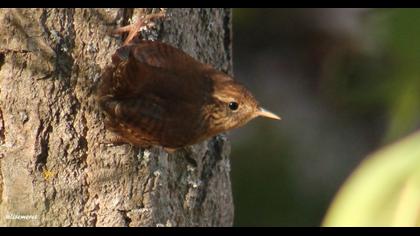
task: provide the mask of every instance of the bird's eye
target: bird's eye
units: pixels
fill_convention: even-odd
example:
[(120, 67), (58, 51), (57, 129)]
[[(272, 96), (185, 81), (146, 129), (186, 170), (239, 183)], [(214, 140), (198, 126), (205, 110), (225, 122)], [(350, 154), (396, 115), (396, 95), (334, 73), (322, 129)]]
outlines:
[(230, 109), (233, 110), (237, 110), (238, 108), (238, 103), (236, 102), (229, 102), (229, 104), (228, 104)]

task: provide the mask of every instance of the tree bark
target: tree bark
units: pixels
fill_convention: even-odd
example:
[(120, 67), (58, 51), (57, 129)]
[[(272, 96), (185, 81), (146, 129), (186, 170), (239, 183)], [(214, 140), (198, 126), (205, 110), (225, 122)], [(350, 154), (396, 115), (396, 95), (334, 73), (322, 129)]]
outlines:
[[(122, 43), (121, 38), (109, 36), (109, 30), (128, 23), (128, 19), (135, 18), (139, 10), (121, 9), (0, 9), (0, 95), (0, 226), (231, 226), (233, 222), (233, 207), (230, 178), (229, 143), (223, 135), (170, 154), (166, 153), (162, 148), (140, 149), (127, 144), (114, 146), (104, 144), (107, 132), (95, 99), (95, 89), (100, 79), (101, 71), (111, 60), (111, 56)], [(182, 49), (194, 57), (228, 73), (232, 73), (231, 50), (231, 9), (166, 9), (166, 18), (156, 21), (156, 27), (146, 30), (143, 35), (148, 39), (160, 40)], [(158, 11), (158, 9), (147, 9), (147, 13)]]

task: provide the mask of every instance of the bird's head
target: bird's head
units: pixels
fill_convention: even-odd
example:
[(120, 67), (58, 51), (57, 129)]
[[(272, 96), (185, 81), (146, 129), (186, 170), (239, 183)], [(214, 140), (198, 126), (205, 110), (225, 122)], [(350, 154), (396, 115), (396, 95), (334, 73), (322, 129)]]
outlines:
[(242, 85), (235, 81), (227, 75), (221, 73), (219, 74), (213, 75), (214, 87), (212, 95), (212, 102), (208, 107), (208, 111), (203, 113), (207, 114), (207, 119), (209, 124), (209, 128), (216, 133), (222, 132), (245, 125), (249, 121), (259, 116), (278, 120), (282, 119), (273, 113), (261, 107), (252, 94)]

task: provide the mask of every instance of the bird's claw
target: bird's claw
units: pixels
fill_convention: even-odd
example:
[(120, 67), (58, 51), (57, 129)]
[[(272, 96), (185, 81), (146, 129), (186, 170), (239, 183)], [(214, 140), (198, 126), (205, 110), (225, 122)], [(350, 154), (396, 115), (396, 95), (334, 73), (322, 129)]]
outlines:
[(120, 146), (128, 143), (127, 142), (124, 138), (123, 138), (119, 136), (111, 136), (113, 137), (108, 137), (103, 140), (99, 143), (105, 145), (107, 147)]
[(112, 31), (113, 36), (114, 35), (120, 35), (124, 33), (128, 33), (128, 35), (124, 41), (123, 45), (127, 45), (128, 44), (136, 37), (143, 27), (151, 27), (155, 26), (155, 23), (150, 21), (155, 19), (164, 18), (166, 15), (164, 11), (160, 11), (162, 12), (145, 15), (142, 15), (144, 14), (139, 15), (135, 23), (126, 26), (120, 27)]

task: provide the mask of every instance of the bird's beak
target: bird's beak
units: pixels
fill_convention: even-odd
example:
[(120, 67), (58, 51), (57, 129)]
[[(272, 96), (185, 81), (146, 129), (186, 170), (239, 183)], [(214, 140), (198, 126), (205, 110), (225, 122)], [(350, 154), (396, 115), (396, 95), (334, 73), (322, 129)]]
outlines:
[(263, 108), (259, 108), (258, 112), (257, 110), (257, 115), (260, 116), (269, 118), (278, 120), (282, 120), (280, 119), (282, 118), (273, 113)]

